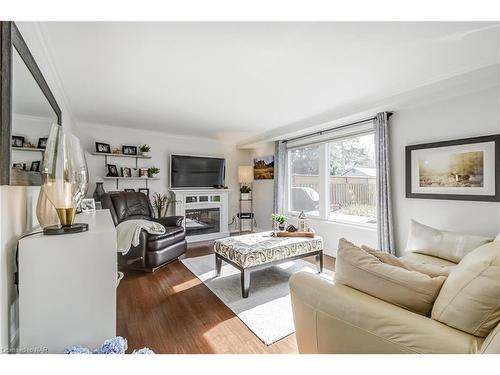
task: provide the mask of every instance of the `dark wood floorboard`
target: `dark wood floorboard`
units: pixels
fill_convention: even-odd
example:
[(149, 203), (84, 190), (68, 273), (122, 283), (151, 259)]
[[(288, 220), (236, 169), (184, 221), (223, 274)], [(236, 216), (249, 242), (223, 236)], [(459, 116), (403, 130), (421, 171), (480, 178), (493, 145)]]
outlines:
[[(269, 346), (262, 343), (228, 307), (221, 301), (178, 260), (152, 273), (128, 271), (117, 289), (117, 334), (128, 339), (129, 351), (147, 346), (157, 353), (188, 353), (192, 354), (211, 353), (281, 353), (292, 354), (297, 352), (295, 333)], [(195, 257), (213, 253), (213, 244), (208, 242), (189, 246), (185, 257)], [(334, 258), (325, 255), (324, 264), (325, 268), (334, 270)], [(304, 259), (314, 263), (314, 257)]]

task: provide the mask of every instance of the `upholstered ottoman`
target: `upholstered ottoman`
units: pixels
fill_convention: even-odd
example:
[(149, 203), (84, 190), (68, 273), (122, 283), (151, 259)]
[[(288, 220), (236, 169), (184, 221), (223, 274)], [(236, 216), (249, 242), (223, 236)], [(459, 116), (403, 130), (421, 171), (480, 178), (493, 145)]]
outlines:
[(241, 271), (241, 285), (243, 299), (248, 297), (250, 282), (250, 271), (256, 270), (280, 263), (310, 256), (315, 255), (318, 272), (322, 272), (323, 262), (323, 241), (321, 237), (316, 235), (312, 238), (300, 237), (273, 237), (271, 232), (262, 232), (245, 235), (229, 237), (222, 239), (216, 240), (214, 244), (214, 250), (216, 257), (216, 275), (219, 276), (221, 271), (222, 261), (227, 262)]

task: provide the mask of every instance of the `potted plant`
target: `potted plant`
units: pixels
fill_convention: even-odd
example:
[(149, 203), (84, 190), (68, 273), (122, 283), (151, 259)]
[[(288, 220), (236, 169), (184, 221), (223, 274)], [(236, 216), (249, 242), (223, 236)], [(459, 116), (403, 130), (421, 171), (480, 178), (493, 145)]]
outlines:
[(252, 197), (250, 197), (251, 188), (248, 186), (244, 185), (240, 187), (240, 199), (243, 200), (248, 200)]
[(160, 169), (156, 167), (152, 167), (148, 169), (148, 177), (150, 178), (154, 178), (156, 174), (158, 174), (160, 171)]
[(276, 214), (276, 213), (272, 215), (272, 219), (278, 224), (278, 227), (280, 231), (284, 231), (286, 227), (286, 224), (287, 218), (285, 215), (281, 214)]
[(138, 147), (141, 152), (142, 156), (149, 156), (149, 154), (151, 147), (149, 145), (145, 144), (142, 145)]
[(153, 206), (156, 211), (157, 217), (160, 218), (166, 216), (168, 212), (169, 207), (171, 203), (175, 203), (174, 199), (170, 198), (165, 194), (154, 193), (152, 200), (152, 204)]

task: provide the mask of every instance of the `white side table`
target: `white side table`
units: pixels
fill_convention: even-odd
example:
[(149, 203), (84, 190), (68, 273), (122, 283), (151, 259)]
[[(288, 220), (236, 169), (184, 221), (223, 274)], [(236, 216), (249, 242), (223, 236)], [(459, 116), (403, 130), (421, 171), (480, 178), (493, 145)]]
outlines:
[(19, 342), (20, 350), (39, 348), (42, 352), (45, 347), (48, 353), (61, 353), (66, 347), (78, 344), (86, 346), (92, 349), (100, 345), (103, 341), (116, 335), (117, 240), (115, 228), (109, 210), (99, 210), (94, 212), (77, 215), (75, 222), (85, 222), (89, 224), (89, 231), (84, 233), (51, 236), (39, 234), (21, 239), (19, 243)]

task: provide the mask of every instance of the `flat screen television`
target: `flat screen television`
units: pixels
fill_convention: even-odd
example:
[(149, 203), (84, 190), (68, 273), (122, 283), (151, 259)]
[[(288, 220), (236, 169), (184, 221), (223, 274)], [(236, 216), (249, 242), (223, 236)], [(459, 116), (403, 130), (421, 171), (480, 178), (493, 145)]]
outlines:
[(225, 183), (225, 159), (221, 158), (180, 155), (172, 154), (170, 162), (170, 186), (172, 189), (189, 188), (206, 188), (223, 187)]

